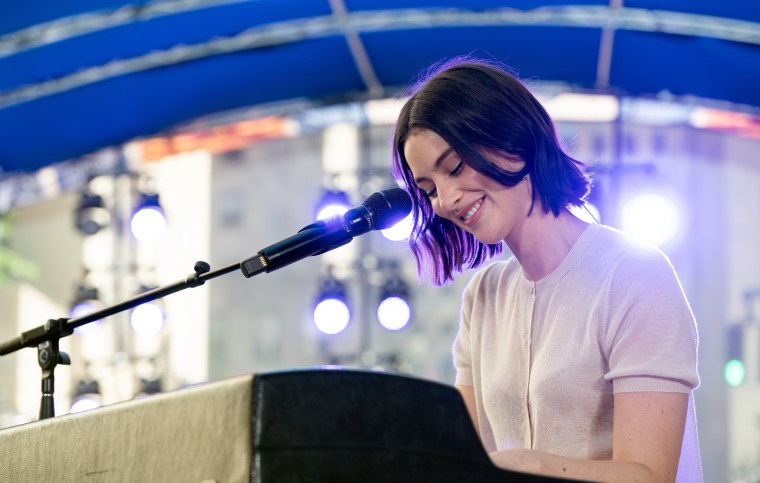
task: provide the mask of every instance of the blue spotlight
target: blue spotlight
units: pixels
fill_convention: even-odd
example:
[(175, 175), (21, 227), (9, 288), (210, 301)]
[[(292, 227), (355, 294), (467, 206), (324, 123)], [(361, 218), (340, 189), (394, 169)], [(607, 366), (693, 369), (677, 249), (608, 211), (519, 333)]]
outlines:
[(386, 280), (381, 289), (380, 296), (380, 302), (377, 309), (377, 317), (379, 322), (385, 329), (393, 331), (401, 330), (408, 325), (412, 314), (410, 305), (408, 301), (409, 291), (407, 285), (396, 272)]
[[(98, 289), (90, 286), (84, 283), (80, 283), (77, 287), (75, 297), (72, 303), (69, 315), (70, 319), (78, 318), (93, 312), (102, 308), (102, 304), (99, 299), (99, 294)], [(97, 320), (74, 329), (75, 334), (79, 336), (85, 336), (94, 332), (102, 320)]]
[(70, 409), (70, 413), (77, 413), (94, 409), (101, 407), (102, 403), (99, 398), (94, 395), (85, 395), (77, 398), (72, 404)]
[(342, 191), (326, 190), (316, 208), (315, 215), (316, 220), (323, 220), (338, 215), (342, 215), (352, 207), (351, 203), (346, 193)]
[(321, 332), (330, 335), (334, 335), (340, 333), (348, 326), (351, 317), (351, 313), (349, 308), (344, 284), (331, 275), (329, 275), (321, 281), (319, 293), (316, 300), (313, 316), (314, 323)]
[(139, 202), (132, 216), (131, 225), (131, 230), (133, 234), (138, 240), (146, 242), (154, 242), (160, 240), (166, 232), (167, 224), (164, 212), (159, 202), (159, 194), (151, 194), (141, 193)]
[(77, 385), (71, 407), (69, 413), (76, 413), (97, 408), (102, 406), (102, 399), (100, 394), (99, 383), (95, 380), (80, 380)]
[(646, 193), (637, 196), (625, 202), (621, 214), (621, 228), (632, 235), (656, 245), (663, 245), (669, 242), (677, 235), (679, 228), (680, 216), (678, 207), (673, 200), (660, 194)]
[(109, 224), (111, 219), (110, 213), (106, 208), (102, 197), (87, 190), (81, 194), (75, 214), (77, 227), (80, 232), (85, 235), (93, 235), (98, 232)]
[(134, 331), (139, 334), (149, 336), (159, 334), (164, 327), (165, 317), (164, 312), (159, 303), (155, 301), (151, 301), (138, 306), (132, 309), (130, 316), (130, 323)]
[(391, 296), (383, 299), (380, 303), (377, 310), (377, 316), (381, 325), (388, 330), (395, 331), (402, 329), (406, 327), (411, 317), (411, 309), (406, 299), (396, 296)]

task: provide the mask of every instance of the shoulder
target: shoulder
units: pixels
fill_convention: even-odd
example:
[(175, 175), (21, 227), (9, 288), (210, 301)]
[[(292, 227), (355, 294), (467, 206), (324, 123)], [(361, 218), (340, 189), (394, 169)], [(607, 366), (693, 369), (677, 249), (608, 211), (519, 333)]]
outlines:
[(653, 245), (635, 238), (619, 230), (604, 225), (594, 225), (593, 247), (591, 251), (596, 259), (600, 260), (602, 264), (620, 275), (641, 275), (652, 270), (662, 273), (673, 273), (673, 268), (669, 259), (660, 249)]
[[(636, 331), (641, 331), (643, 326), (651, 326), (653, 331), (659, 334), (667, 327), (673, 334), (678, 333), (682, 336), (696, 341), (695, 322), (685, 291), (670, 260), (665, 253), (653, 245), (638, 240), (611, 228), (604, 228), (602, 235), (610, 249), (611, 259), (606, 260), (608, 264), (605, 290), (610, 323), (611, 334), (618, 330), (620, 324), (634, 326)], [(654, 341), (658, 337), (652, 336), (649, 340)]]

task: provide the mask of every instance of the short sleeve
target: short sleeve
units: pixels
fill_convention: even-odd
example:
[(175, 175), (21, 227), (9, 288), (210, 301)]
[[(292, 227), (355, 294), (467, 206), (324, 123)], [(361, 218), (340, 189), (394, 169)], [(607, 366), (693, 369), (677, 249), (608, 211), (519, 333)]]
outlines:
[(614, 271), (609, 287), (607, 327), (605, 333), (605, 349), (608, 355), (609, 369), (603, 378), (613, 382), (614, 393), (646, 391), (687, 393), (699, 385), (697, 369), (697, 334), (695, 320), (674, 270), (666, 256), (655, 248), (643, 247), (632, 250), (624, 256)]
[(478, 287), (484, 271), (479, 271), (468, 283), (463, 293), (460, 317), (459, 329), (454, 341), (452, 349), (453, 357), (453, 361), (456, 371), (455, 385), (474, 386), (472, 355), (473, 356), (470, 336), (471, 320)]
[(459, 330), (455, 338), (452, 349), (454, 366), (456, 371), (455, 385), (473, 386), (472, 362), (469, 327), (469, 322), (463, 314), (460, 320)]

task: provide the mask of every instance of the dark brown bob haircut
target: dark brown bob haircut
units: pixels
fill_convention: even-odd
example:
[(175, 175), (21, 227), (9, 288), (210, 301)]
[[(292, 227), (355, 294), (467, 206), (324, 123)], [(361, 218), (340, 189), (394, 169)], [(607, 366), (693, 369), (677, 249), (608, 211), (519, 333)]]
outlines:
[[(407, 93), (410, 97), (401, 110), (395, 129), (392, 171), (398, 183), (409, 192), (413, 201), (414, 226), (408, 243), (416, 260), (419, 276), (429, 267), (432, 283), (442, 285), (453, 280), (455, 272), (462, 272), (464, 268), (474, 268), (502, 252), (503, 244), (482, 244), (471, 234), (435, 214), (426, 193), (418, 188), (404, 154), (404, 145), (409, 136), (419, 130), (430, 130), (446, 141), (468, 166), (508, 187), (513, 187), (529, 175), (533, 197), (532, 212), (537, 198), (544, 213), (552, 212), (556, 216), (568, 205), (582, 206), (589, 191), (590, 179), (583, 164), (565, 153), (559, 143), (553, 122), (543, 107), (517, 77), (507, 72), (507, 68), (499, 64), (470, 57), (459, 57), (433, 67), (426, 76), (414, 84)], [(495, 151), (512, 156), (518, 156), (526, 163), (519, 172), (511, 172), (498, 167), (482, 154), (487, 151)]]

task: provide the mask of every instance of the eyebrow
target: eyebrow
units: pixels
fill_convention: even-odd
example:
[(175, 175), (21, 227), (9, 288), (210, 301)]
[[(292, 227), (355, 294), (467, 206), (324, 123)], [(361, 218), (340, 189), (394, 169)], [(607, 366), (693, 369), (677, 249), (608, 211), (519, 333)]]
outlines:
[[(433, 170), (437, 170), (445, 159), (455, 150), (450, 146), (440, 154), (434, 163)], [(417, 185), (422, 181), (428, 179), (423, 177), (417, 177), (413, 179)]]

